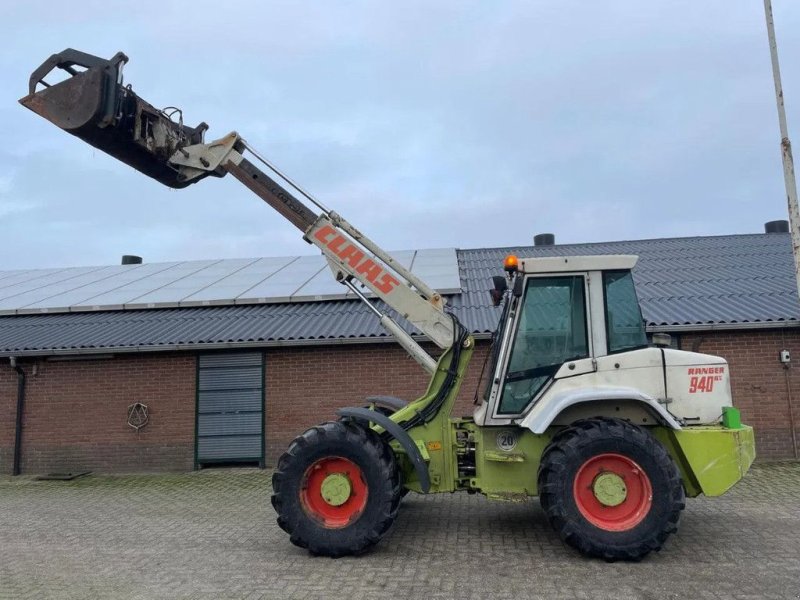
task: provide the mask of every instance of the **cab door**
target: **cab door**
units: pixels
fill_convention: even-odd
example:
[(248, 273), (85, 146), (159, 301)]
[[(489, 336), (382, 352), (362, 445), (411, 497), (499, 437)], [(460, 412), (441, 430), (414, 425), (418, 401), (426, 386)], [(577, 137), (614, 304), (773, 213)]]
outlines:
[(588, 292), (588, 276), (584, 273), (554, 276), (528, 276), (525, 281), (523, 295), (515, 322), (513, 339), (500, 378), (499, 396), (492, 411), (492, 420), (503, 420), (521, 415), (539, 398), (552, 381), (557, 371), (567, 362), (574, 363), (574, 368), (569, 375), (577, 375), (592, 371), (594, 367), (591, 360), (583, 360), (591, 357), (590, 320), (587, 304)]

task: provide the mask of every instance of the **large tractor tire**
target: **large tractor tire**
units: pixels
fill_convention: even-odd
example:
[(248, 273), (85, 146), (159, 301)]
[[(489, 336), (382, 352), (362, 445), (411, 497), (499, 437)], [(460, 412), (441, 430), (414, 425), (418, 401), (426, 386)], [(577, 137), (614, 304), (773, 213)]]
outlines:
[(351, 422), (328, 422), (310, 429), (294, 440), (280, 459), (272, 480), (273, 489), (272, 504), (278, 514), (277, 524), (290, 535), (291, 543), (308, 550), (313, 554), (334, 557), (359, 554), (378, 543), (389, 530), (396, 518), (400, 501), (400, 479), (394, 455), (389, 445), (371, 430)]
[(669, 535), (677, 530), (680, 514), (685, 504), (684, 490), (677, 467), (663, 445), (644, 429), (618, 419), (594, 418), (576, 422), (556, 435), (543, 454), (538, 475), (540, 501), (549, 521), (564, 541), (586, 555), (610, 560), (640, 560), (650, 552), (659, 550)]

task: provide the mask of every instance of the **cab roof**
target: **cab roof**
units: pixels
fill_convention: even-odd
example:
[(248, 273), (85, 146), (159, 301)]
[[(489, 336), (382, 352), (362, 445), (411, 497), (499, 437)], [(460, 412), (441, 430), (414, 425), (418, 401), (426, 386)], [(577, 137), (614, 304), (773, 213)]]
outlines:
[(631, 270), (639, 260), (637, 255), (595, 255), (593, 256), (574, 256), (531, 258), (520, 258), (518, 261), (520, 273), (539, 273), (572, 272), (615, 270)]

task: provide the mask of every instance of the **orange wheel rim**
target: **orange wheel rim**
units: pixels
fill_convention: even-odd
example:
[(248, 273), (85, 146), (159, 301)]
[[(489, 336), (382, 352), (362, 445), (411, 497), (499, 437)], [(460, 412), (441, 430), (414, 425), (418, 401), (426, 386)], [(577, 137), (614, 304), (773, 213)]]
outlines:
[(624, 455), (615, 453), (605, 453), (587, 459), (577, 471), (573, 485), (573, 494), (578, 509), (585, 519), (597, 527), (607, 531), (619, 532), (631, 530), (643, 521), (652, 507), (653, 493), (650, 479), (644, 471), (635, 461)]
[(364, 511), (368, 497), (368, 489), (361, 468), (351, 460), (341, 457), (326, 457), (316, 461), (309, 466), (302, 479), (300, 491), (300, 501), (306, 513), (325, 528), (336, 529), (345, 527), (358, 519)]

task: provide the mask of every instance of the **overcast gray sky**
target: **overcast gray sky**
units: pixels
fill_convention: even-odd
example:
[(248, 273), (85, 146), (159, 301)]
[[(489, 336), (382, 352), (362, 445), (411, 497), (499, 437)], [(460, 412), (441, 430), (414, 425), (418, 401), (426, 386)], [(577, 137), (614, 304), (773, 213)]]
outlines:
[[(131, 58), (124, 75), (138, 93), (156, 106), (180, 106), (188, 123), (209, 122), (208, 140), (234, 129), (316, 195), (388, 249), (528, 245), (536, 232), (553, 232), (560, 243), (760, 232), (763, 222), (786, 217), (774, 99), (762, 0), (662, 0), (442, 2), (168, 2), (115, 3), (86, 1), (64, 4), (30, 0), (0, 5), (3, 51), (0, 55), (0, 269), (115, 264), (123, 253), (141, 254), (147, 262), (313, 253), (294, 229), (231, 177), (206, 181), (182, 191), (171, 191), (58, 129), (16, 103), (26, 93), (28, 74), (52, 53), (71, 47), (108, 58), (121, 49)], [(774, 0), (790, 131), (800, 140), (800, 2)]]

